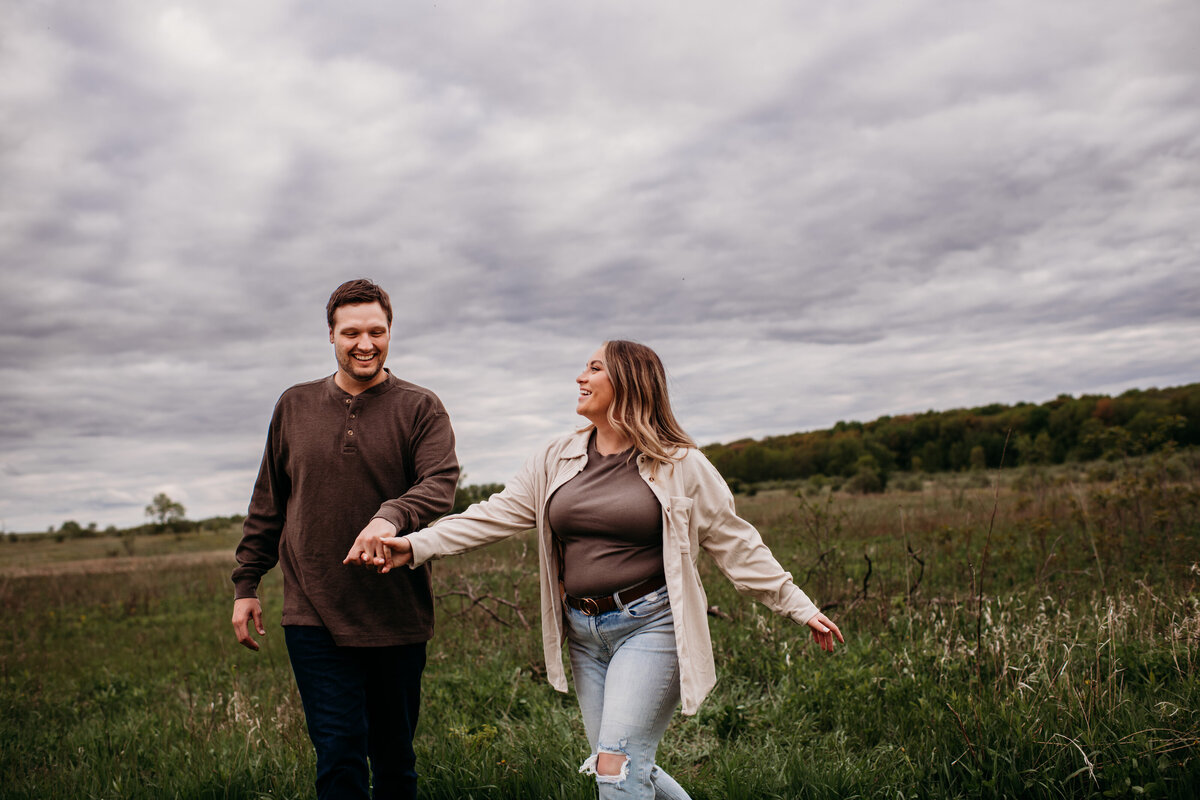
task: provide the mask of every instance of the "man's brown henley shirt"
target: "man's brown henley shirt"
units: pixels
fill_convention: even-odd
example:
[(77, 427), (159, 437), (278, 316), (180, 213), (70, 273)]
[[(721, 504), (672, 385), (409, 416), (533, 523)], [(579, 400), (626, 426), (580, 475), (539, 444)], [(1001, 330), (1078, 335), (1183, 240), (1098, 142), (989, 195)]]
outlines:
[(388, 374), (386, 380), (355, 396), (345, 392), (330, 377), (293, 386), (279, 397), (270, 423), (265, 451), (236, 556), (239, 566), (234, 570), (235, 598), (255, 597), (260, 578), (278, 562), (282, 566), (284, 589), (282, 625), (324, 626), (342, 646), (386, 646), (427, 641), (433, 633), (433, 605), (429, 567), (394, 570), (385, 574), (341, 563), (360, 531), (375, 516), (394, 523), (400, 534), (420, 529), (451, 509), (459, 473), (449, 417), (435, 393)]

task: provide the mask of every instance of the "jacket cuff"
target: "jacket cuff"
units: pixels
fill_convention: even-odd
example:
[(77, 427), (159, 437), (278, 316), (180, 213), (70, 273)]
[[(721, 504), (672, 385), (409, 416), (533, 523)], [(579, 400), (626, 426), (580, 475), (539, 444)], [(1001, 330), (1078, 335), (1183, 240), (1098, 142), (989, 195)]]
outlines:
[(235, 600), (257, 598), (257, 591), (258, 581), (251, 579), (244, 579), (239, 581), (235, 582)]
[(792, 591), (786, 601), (787, 615), (799, 624), (804, 625), (819, 613), (819, 609), (801, 588), (792, 584)]
[(795, 614), (793, 618), (798, 624), (806, 626), (809, 621), (819, 613), (819, 608), (811, 604), (808, 607)]
[(425, 530), (420, 532), (412, 533), (406, 535), (412, 549), (412, 560), (409, 566), (414, 569), (435, 557), (436, 549), (431, 541), (434, 535)]

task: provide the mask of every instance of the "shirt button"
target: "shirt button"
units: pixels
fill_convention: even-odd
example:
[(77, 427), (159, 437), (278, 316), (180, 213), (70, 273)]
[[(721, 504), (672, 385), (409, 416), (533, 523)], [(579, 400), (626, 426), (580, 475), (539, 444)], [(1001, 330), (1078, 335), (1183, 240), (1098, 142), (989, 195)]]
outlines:
[(354, 435), (354, 431), (352, 430), (348, 430), (347, 433), (348, 436), (352, 436)]
[(346, 399), (345, 402), (348, 406), (352, 401), (351, 399)]
[(357, 415), (355, 414), (351, 414), (350, 417), (352, 419), (356, 419)]

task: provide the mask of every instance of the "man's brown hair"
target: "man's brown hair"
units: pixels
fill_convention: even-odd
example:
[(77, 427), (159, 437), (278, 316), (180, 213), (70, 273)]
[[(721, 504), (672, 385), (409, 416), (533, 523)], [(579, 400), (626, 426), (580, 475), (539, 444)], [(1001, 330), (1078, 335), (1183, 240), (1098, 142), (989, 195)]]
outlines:
[(327, 304), (327, 322), (331, 331), (334, 326), (334, 316), (336, 309), (344, 305), (368, 304), (378, 302), (385, 314), (390, 329), (393, 316), (389, 295), (386, 291), (369, 279), (362, 278), (348, 281), (339, 286), (331, 295)]

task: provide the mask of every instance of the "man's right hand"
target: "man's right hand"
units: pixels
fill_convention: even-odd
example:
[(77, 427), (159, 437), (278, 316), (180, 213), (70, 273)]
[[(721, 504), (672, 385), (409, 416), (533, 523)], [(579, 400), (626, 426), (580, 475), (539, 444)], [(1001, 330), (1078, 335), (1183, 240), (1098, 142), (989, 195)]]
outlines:
[(255, 651), (259, 650), (259, 644), (252, 636), (248, 626), (253, 622), (254, 628), (260, 636), (266, 636), (262, 621), (262, 608), (260, 602), (257, 598), (242, 598), (235, 600), (232, 621), (233, 627), (239, 643), (248, 648)]

